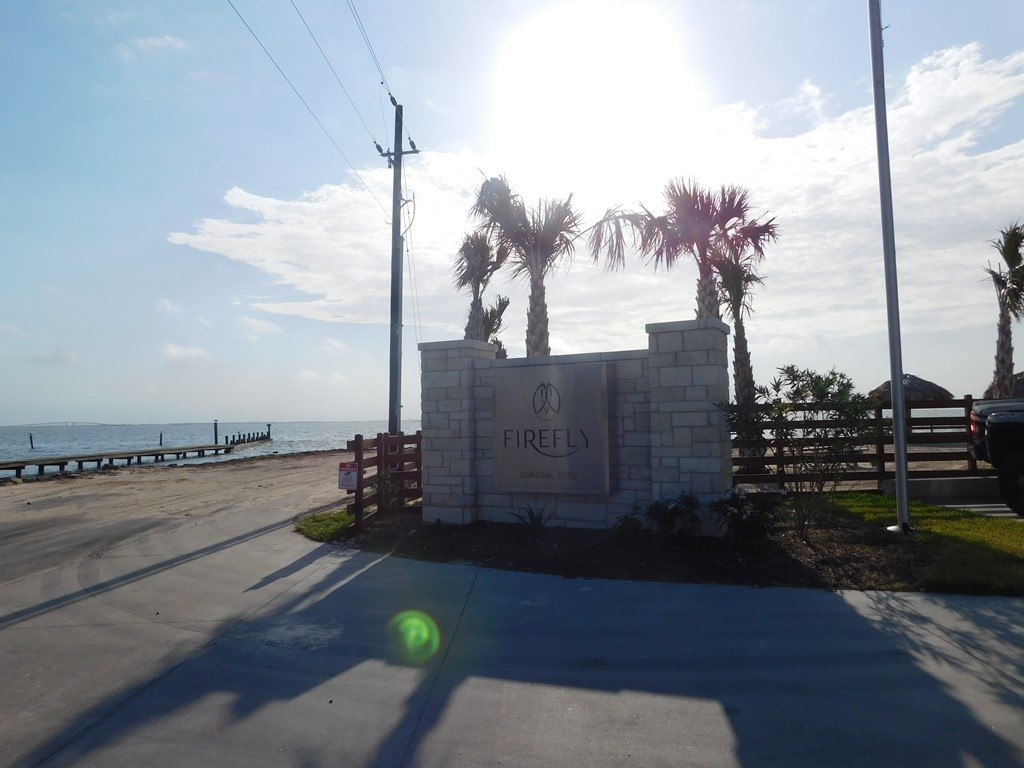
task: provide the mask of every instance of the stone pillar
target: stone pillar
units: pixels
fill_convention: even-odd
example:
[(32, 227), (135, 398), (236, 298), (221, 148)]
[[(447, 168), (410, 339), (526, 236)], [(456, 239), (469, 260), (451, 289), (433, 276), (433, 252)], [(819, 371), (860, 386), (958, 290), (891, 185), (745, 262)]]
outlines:
[(726, 416), (718, 405), (729, 401), (729, 384), (727, 346), (728, 326), (720, 320), (700, 319), (691, 321), (651, 324), (645, 326), (649, 336), (648, 360), (649, 364), (651, 436), (651, 489), (653, 499), (666, 499), (685, 492), (694, 492), (705, 506), (731, 488), (731, 442)]
[(496, 347), (485, 342), (459, 340), (419, 344), (421, 360), (422, 452), (423, 523), (467, 524), (477, 519), (477, 473), (476, 458), (477, 428), (475, 415), (474, 390), (477, 366), (486, 366), (495, 359)]

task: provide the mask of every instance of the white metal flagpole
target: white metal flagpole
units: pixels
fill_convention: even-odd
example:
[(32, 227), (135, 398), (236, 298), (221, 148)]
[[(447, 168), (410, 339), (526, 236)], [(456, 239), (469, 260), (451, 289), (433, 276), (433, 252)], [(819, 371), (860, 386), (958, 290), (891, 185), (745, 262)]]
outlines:
[(881, 209), (888, 329), (895, 464), (898, 524), (889, 530), (910, 533), (909, 500), (908, 495), (906, 426), (895, 245), (886, 109), (880, 0), (869, 0), (870, 35), (877, 151)]

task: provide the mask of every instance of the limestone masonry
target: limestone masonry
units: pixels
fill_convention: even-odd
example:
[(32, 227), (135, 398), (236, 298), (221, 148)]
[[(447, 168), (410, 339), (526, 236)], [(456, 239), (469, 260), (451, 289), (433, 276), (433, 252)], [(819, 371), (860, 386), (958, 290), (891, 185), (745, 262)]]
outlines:
[[(635, 509), (641, 513), (649, 502), (692, 490), (705, 505), (731, 488), (731, 446), (727, 421), (718, 404), (728, 401), (727, 325), (717, 319), (648, 324), (649, 349), (497, 361), (492, 344), (461, 340), (421, 344), (422, 379), (423, 521), (462, 524), (478, 520), (514, 522), (513, 514), (530, 508), (555, 515), (549, 524), (606, 528)], [(585, 363), (605, 363), (608, 377), (608, 419), (611, 487), (608, 494), (501, 492), (494, 488), (494, 452), (495, 378), (505, 370), (532, 365), (568, 366)], [(555, 444), (584, 438), (553, 434), (545, 435), (512, 435), (499, 438)], [(707, 519), (705, 532), (716, 532), (715, 524)]]

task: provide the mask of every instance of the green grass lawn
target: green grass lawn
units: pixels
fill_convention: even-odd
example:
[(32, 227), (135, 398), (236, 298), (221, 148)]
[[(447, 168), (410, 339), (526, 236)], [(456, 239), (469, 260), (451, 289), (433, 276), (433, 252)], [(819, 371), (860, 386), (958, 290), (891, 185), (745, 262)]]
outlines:
[[(953, 509), (912, 501), (910, 511), (913, 538), (931, 553), (931, 563), (923, 578), (922, 586), (929, 591), (982, 594), (1024, 595), (1024, 519), (989, 517), (965, 510)], [(895, 524), (897, 515), (895, 499), (871, 493), (841, 493), (831, 497), (837, 511), (854, 516), (876, 525)]]
[[(545, 528), (542, 535), (520, 535), (526, 526), (457, 526), (410, 535), (417, 525), (397, 525), (398, 517), (385, 518), (396, 525), (375, 531), (383, 548), (370, 551), (391, 551), (403, 556), (442, 562), (475, 562), (488, 566), (537, 571), (541, 559), (543, 572), (600, 578), (642, 578), (654, 581), (684, 581), (799, 586), (832, 589), (886, 590), (1024, 596), (1024, 519), (990, 517), (968, 511), (912, 502), (910, 513), (913, 534), (887, 533), (884, 527), (897, 523), (896, 500), (874, 493), (840, 493), (833, 495), (818, 528), (812, 529), (806, 542), (785, 526), (767, 540), (747, 543), (739, 557), (728, 541), (697, 542), (681, 556), (679, 547), (653, 536), (645, 547), (624, 547), (612, 531)], [(338, 539), (353, 522), (352, 514), (342, 507), (298, 520), (296, 530), (310, 539), (323, 542)]]
[(344, 508), (332, 511), (310, 515), (299, 520), (296, 524), (296, 531), (314, 541), (325, 542), (332, 540), (345, 528), (354, 523), (354, 516)]

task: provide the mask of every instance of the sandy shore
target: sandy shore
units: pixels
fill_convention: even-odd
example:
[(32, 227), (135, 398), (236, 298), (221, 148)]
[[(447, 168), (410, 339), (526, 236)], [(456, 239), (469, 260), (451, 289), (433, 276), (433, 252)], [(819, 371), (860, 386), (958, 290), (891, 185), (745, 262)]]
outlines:
[(297, 516), (337, 504), (345, 497), (337, 487), (339, 461), (351, 460), (351, 453), (339, 451), (257, 457), (223, 462), (183, 466), (149, 465), (118, 468), (111, 471), (77, 473), (0, 486), (0, 583), (84, 557), (95, 556), (126, 539), (157, 528), (187, 524), (198, 517), (243, 514), (255, 504), (272, 504), (286, 515)]

